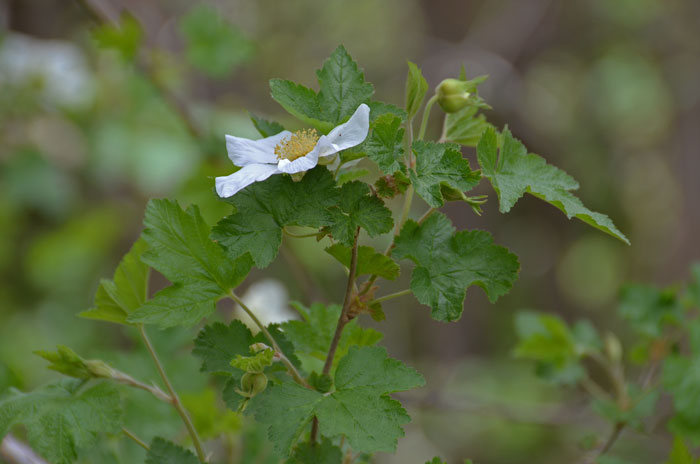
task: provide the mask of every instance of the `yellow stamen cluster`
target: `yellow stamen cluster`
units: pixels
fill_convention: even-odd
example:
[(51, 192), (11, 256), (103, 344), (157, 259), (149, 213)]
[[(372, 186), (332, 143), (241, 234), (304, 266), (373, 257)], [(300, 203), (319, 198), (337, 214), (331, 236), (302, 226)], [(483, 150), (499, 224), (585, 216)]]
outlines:
[(307, 129), (303, 130), (297, 131), (287, 138), (282, 140), (274, 147), (274, 152), (278, 159), (286, 159), (293, 161), (307, 154), (312, 151), (319, 139), (319, 135), (315, 129)]

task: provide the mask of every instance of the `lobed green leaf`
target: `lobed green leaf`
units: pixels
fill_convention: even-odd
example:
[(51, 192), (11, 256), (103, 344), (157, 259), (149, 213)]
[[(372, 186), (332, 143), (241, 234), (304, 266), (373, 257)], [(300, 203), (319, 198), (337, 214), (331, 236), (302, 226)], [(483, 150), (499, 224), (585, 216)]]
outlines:
[(50, 384), (28, 393), (11, 390), (10, 394), (0, 401), (0, 439), (6, 435), (15, 424), (23, 424), (27, 431), (27, 438), (31, 447), (49, 461), (56, 464), (69, 464), (77, 459), (79, 451), (93, 445), (102, 433), (116, 433), (120, 430), (122, 422), (122, 412), (120, 396), (116, 387), (107, 383), (100, 383), (81, 390), (84, 381), (69, 379)]
[(160, 437), (155, 437), (150, 444), (146, 459), (145, 464), (201, 464), (198, 458), (191, 452)]
[(399, 259), (408, 258), (417, 265), (412, 274), (411, 288), (418, 301), (432, 308), (432, 318), (441, 321), (455, 321), (461, 317), (467, 287), (474, 285), (480, 286), (492, 302), (510, 290), (518, 274), (519, 264), (516, 256), (503, 247), (493, 244), (493, 238), (488, 232), (476, 230), (456, 232), (449, 219), (441, 213), (434, 213), (421, 225), (411, 220), (407, 221), (396, 240), (393, 256)]
[(448, 186), (460, 192), (464, 192), (472, 189), (479, 183), (481, 176), (479, 172), (472, 171), (468, 160), (463, 158), (458, 145), (419, 141), (413, 141), (412, 149), (416, 156), (416, 163), (415, 170), (409, 170), (409, 176), (417, 194), (431, 206), (435, 208), (443, 206), (445, 201), (441, 187)]
[(590, 211), (569, 191), (578, 189), (579, 185), (572, 177), (554, 166), (547, 164), (545, 160), (536, 154), (528, 154), (524, 145), (512, 136), (507, 127), (503, 132), (503, 141), (499, 151), (497, 134), (493, 128), (487, 128), (477, 146), (477, 159), (482, 168), (483, 175), (489, 179), (499, 198), (501, 212), (506, 213), (526, 192), (553, 205), (565, 213), (568, 218), (575, 217), (590, 225), (611, 235), (628, 244), (629, 240), (618, 230), (609, 217), (603, 214)]

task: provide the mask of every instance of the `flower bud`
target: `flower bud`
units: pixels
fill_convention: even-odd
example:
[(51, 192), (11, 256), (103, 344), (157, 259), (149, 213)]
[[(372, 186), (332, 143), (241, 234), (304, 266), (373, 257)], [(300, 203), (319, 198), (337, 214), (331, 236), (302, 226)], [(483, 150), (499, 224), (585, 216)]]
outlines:
[(242, 393), (246, 396), (250, 398), (264, 391), (266, 388), (268, 380), (265, 374), (261, 373), (257, 373), (247, 372), (241, 379), (241, 385)]
[(442, 81), (436, 88), (436, 94), (438, 97), (438, 102), (442, 109), (447, 113), (454, 113), (464, 108), (470, 103), (469, 100), (470, 93), (467, 91), (471, 84), (470, 82), (452, 78), (449, 78)]
[(114, 374), (114, 369), (101, 360), (86, 360), (85, 365), (88, 371), (92, 376), (100, 378), (113, 378)]

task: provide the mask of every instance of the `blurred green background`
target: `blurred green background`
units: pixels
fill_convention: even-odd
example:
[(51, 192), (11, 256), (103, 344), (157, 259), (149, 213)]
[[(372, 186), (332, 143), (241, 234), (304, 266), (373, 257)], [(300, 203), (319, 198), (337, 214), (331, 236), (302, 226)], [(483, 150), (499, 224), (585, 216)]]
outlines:
[[(494, 109), (486, 115), (497, 127), (506, 124), (527, 146), (581, 181), (580, 197), (589, 208), (609, 214), (633, 244), (629, 248), (531, 197), (523, 200), (506, 216), (500, 214), (491, 188), (483, 184), (478, 193), (490, 195), (481, 218), (461, 203), (443, 208), (460, 228), (485, 228), (520, 257), (522, 270), (514, 291), (491, 306), (479, 289), (469, 290), (463, 320), (449, 325), (431, 321), (428, 310), (409, 298), (386, 303), (387, 323), (361, 322), (384, 330), (389, 353), (417, 366), (429, 379), (426, 388), (402, 396), (414, 419), (395, 456), (377, 455), (376, 463), (422, 462), (439, 453), (451, 463), (467, 456), (482, 464), (530, 462), (569, 463), (582, 454), (576, 443), (604, 427), (579, 392), (553, 389), (534, 377), (529, 364), (513, 361), (513, 312), (524, 307), (556, 312), (568, 320), (587, 318), (625, 339), (626, 329), (614, 313), (620, 284), (630, 280), (668, 285), (685, 278), (689, 263), (700, 258), (700, 4), (694, 0), (441, 0), (235, 1), (190, 2), (182, 0), (0, 0), (0, 390), (12, 385), (27, 390), (55, 377), (31, 351), (65, 344), (90, 357), (118, 348), (110, 359), (130, 371), (145, 370), (132, 333), (73, 316), (89, 307), (100, 278), (107, 277), (140, 231), (143, 209), (149, 197), (168, 197), (199, 205), (211, 224), (229, 210), (213, 193), (213, 177), (231, 173), (223, 134), (257, 137), (246, 111), (298, 126), (268, 95), (267, 79), (280, 76), (315, 87), (314, 69), (342, 42), (375, 86), (377, 99), (402, 105), (407, 59), (418, 63), (432, 87), (465, 65), (468, 77), (489, 74), (479, 93)], [(286, 242), (279, 260), (264, 275), (280, 280), (294, 300), (338, 301), (343, 293), (343, 272), (316, 242)], [(188, 354), (192, 331), (153, 333), (172, 355), (181, 391), (197, 392), (207, 380), (191, 375), (198, 367)], [(650, 435), (627, 432), (616, 449), (634, 463), (658, 463), (670, 444), (660, 419)], [(406, 288), (409, 271), (383, 288), (388, 292)], [(264, 276), (257, 270), (243, 284), (248, 287)], [(420, 215), (426, 206), (416, 200), (413, 214)], [(429, 129), (435, 136), (439, 130), (437, 116)], [(222, 318), (230, 317), (230, 308), (222, 307)]]

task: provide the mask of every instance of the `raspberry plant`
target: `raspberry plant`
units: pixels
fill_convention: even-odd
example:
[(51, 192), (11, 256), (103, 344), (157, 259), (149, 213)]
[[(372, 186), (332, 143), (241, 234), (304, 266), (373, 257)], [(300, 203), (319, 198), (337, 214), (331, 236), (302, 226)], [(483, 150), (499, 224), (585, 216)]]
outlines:
[[(30, 445), (52, 463), (71, 463), (103, 434), (121, 434), (147, 449), (146, 463), (271, 462), (334, 464), (367, 462), (375, 451), (393, 452), (410, 417), (392, 394), (424, 385), (422, 374), (389, 355), (378, 343), (383, 335), (358, 323), (358, 315), (366, 313), (380, 322), (400, 315), (383, 313), (382, 303), (393, 298), (413, 298), (430, 309), (432, 318), (443, 323), (460, 320), (468, 288), (479, 286), (492, 303), (511, 289), (518, 277), (519, 259), (482, 230), (458, 230), (440, 209), (448, 202), (461, 202), (467, 214), (479, 214), (486, 197), (469, 194), (483, 181), (493, 185), (501, 213), (508, 213), (526, 192), (623, 242), (628, 241), (607, 216), (591, 211), (572, 193), (579, 185), (572, 177), (531, 152), (505, 128), (498, 131), (481, 112), (489, 107), (477, 94), (484, 77), (468, 80), (465, 73), (442, 82), (425, 102), (429, 87), (418, 66), (409, 63), (404, 109), (374, 99), (374, 88), (342, 45), (333, 52), (317, 73), (319, 91), (280, 78), (270, 81), (271, 97), (299, 121), (303, 129), (290, 133), (279, 123), (252, 116), (262, 139), (254, 141), (227, 135), (229, 156), (239, 171), (217, 178), (212, 198), (231, 204), (231, 213), (210, 227), (195, 204), (184, 208), (172, 199), (152, 199), (146, 207), (143, 233), (120, 263), (112, 279), (101, 281), (93, 307), (79, 316), (120, 325), (137, 333), (150, 356), (162, 385), (150, 384), (101, 360), (85, 359), (67, 347), (39, 354), (67, 378), (28, 393), (15, 391), (0, 401), (0, 437), (17, 424), (24, 424)], [(284, 235), (291, 240), (327, 240), (327, 251), (347, 272), (347, 285), (332, 305), (313, 301), (294, 304), (302, 319), (264, 326), (237, 292), (253, 267), (263, 270), (276, 259)], [(275, 454), (265, 457), (227, 453), (225, 433), (211, 425), (205, 440), (193, 417), (224, 414), (188, 406), (175, 390), (163, 362), (146, 332), (151, 326), (188, 328), (202, 324), (191, 354), (199, 360), (201, 375), (210, 377), (228, 408), (259, 424), (273, 445)], [(518, 319), (522, 340), (516, 353), (562, 370), (572, 368), (581, 355), (601, 352), (576, 345), (578, 331), (571, 332), (558, 320), (529, 314)], [(158, 436), (147, 444), (126, 427), (120, 405), (133, 389), (142, 390), (175, 409), (187, 434), (186, 448)], [(259, 327), (256, 335), (239, 321), (206, 323), (222, 298), (234, 300)], [(410, 287), (395, 293), (384, 293), (382, 281), (397, 279), (401, 263), (412, 265)], [(443, 129), (435, 141), (426, 140), (427, 124), (436, 102), (444, 114)], [(152, 295), (148, 286), (151, 268), (166, 277), (172, 284)], [(618, 424), (630, 424), (634, 419), (604, 401), (601, 405)], [(385, 251), (368, 245), (367, 237), (390, 236)], [(415, 219), (410, 216), (416, 196), (425, 201), (425, 210)], [(476, 148), (477, 169), (462, 153), (463, 147)], [(386, 206), (389, 199), (403, 198), (403, 207), (394, 212)], [(682, 358), (670, 364), (668, 376), (682, 368)], [(695, 418), (679, 418), (677, 427)], [(553, 338), (558, 351), (547, 347)]]

